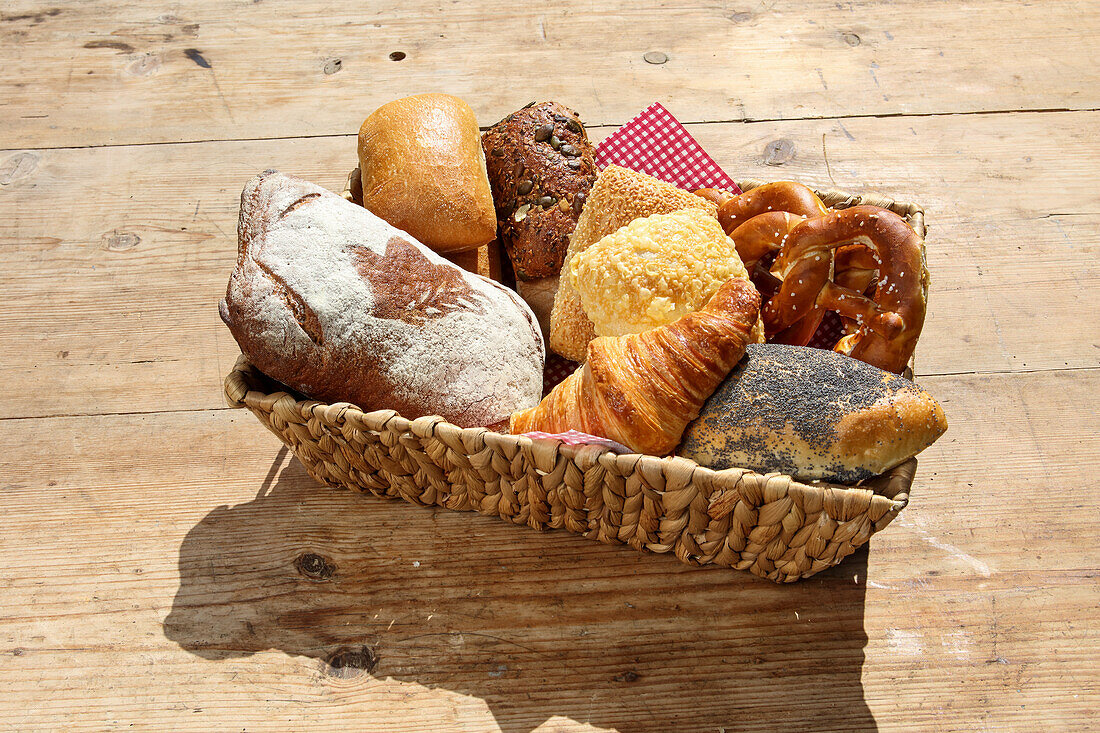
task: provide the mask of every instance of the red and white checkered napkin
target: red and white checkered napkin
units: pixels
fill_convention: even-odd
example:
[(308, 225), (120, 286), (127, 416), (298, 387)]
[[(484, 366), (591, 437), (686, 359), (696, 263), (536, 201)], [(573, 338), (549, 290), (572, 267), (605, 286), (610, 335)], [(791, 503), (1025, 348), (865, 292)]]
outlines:
[(638, 171), (688, 190), (712, 187), (740, 193), (740, 188), (702, 148), (679, 121), (659, 103), (653, 103), (599, 144), (596, 149), (596, 161), (601, 169), (612, 164)]
[(830, 311), (825, 313), (821, 323), (813, 336), (807, 346), (828, 350), (831, 350), (844, 335), (844, 326), (839, 316), (835, 313)]
[(546, 359), (544, 366), (544, 385), (543, 396), (545, 397), (551, 390), (575, 371), (579, 364), (550, 351), (547, 349)]
[(570, 430), (563, 433), (553, 434), (535, 431), (525, 433), (521, 435), (535, 439), (547, 439), (556, 440), (567, 445), (596, 445), (607, 449), (618, 454), (626, 454), (634, 452), (629, 448), (615, 441), (605, 438), (584, 433), (574, 430)]

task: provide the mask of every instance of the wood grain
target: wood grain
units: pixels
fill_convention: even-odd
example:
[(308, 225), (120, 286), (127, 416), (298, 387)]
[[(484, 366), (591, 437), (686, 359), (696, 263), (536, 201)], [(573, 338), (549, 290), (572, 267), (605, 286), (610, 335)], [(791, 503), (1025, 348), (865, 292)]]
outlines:
[[(338, 190), (353, 157), (354, 138), (335, 138), (39, 151), (32, 172), (0, 191), (0, 268), (10, 308), (0, 313), (0, 365), (12, 388), (0, 398), (0, 417), (212, 408), (223, 404), (219, 384), (239, 351), (215, 312), (234, 260), (238, 191), (251, 174), (275, 166)], [(728, 170), (747, 177), (788, 178), (860, 192), (877, 191), (926, 206), (930, 228), (928, 247), (933, 282), (929, 316), (917, 355), (920, 374), (1095, 368), (1100, 362), (1100, 320), (1080, 319), (1068, 328), (1060, 316), (1087, 311), (1100, 283), (1100, 265), (1095, 257), (1100, 209), (1086, 169), (1100, 164), (1100, 142), (1084, 132), (1100, 122), (1099, 113), (1066, 113), (1015, 120), (1002, 115), (875, 119), (692, 126), (699, 140)], [(795, 155), (783, 166), (765, 165), (763, 148), (774, 139), (791, 140)], [(41, 400), (36, 384), (51, 383), (51, 400)], [(88, 181), (81, 196), (72, 197), (72, 180)], [(1036, 150), (1026, 147), (1041, 134), (1050, 144)], [(897, 148), (898, 138), (915, 140), (911, 151)], [(1079, 153), (1069, 161), (1059, 151), (1072, 147)], [(174, 162), (171, 174), (163, 169), (165, 159)], [(922, 155), (920, 145), (942, 152)]]
[[(17, 0), (0, 8), (0, 342), (0, 680), (0, 730), (351, 730), (381, 731), (960, 730), (1091, 730), (1100, 725), (1100, 557), (1093, 529), (1100, 504), (1100, 429), (1093, 405), (1100, 386), (1099, 245), (1100, 13), (1088, 2), (977, 1), (528, 4), (432, 2), (337, 4), (299, 0), (55, 3)], [(429, 510), (316, 486), (248, 412), (225, 409), (220, 385), (238, 350), (215, 311), (234, 258), (237, 197), (247, 177), (273, 166), (339, 190), (354, 159), (354, 132), (369, 110), (392, 98), (431, 89), (466, 97), (486, 125), (530, 100), (553, 98), (578, 108), (597, 141), (653, 100), (662, 101), (732, 175), (792, 180), (920, 202), (928, 213), (932, 297), (917, 362), (921, 383), (943, 403), (951, 429), (921, 457), (910, 506), (859, 555), (806, 581), (785, 588), (727, 569), (698, 569), (559, 532), (539, 533), (471, 514)]]
[[(421, 0), (372, 4), (369, 11), (352, 4), (269, 1), (228, 5), (202, 0), (159, 6), (131, 1), (107, 3), (15, 2), (6, 4), (0, 20), (0, 106), (7, 122), (0, 148), (78, 146), (148, 142), (331, 135), (353, 132), (371, 110), (390, 99), (423, 90), (447, 91), (468, 99), (485, 125), (533, 99), (551, 98), (584, 107), (591, 123), (619, 124), (656, 98), (684, 121), (758, 120), (993, 111), (1100, 108), (1100, 68), (1094, 62), (1100, 22), (1076, 0), (1024, 3), (1011, 0), (953, 3), (931, 0), (902, 3), (820, 0), (792, 4), (769, 2), (691, 4), (651, 2), (569, 3), (529, 5), (493, 0), (470, 5)], [(666, 54), (665, 64), (647, 63), (642, 57), (651, 50)]]
[[(1086, 483), (1073, 500), (1037, 488), (1100, 470), (1100, 436), (1086, 433), (1093, 418), (1072, 408), (1100, 388), (1100, 372), (939, 376), (926, 380), (953, 417), (952, 430), (924, 457), (912, 504), (890, 528), (872, 540), (870, 553), (797, 585), (783, 588), (739, 573), (685, 568), (671, 558), (646, 556), (558, 532), (540, 533), (472, 515), (425, 509), (318, 487), (247, 412), (222, 411), (21, 420), (0, 437), (6, 479), (4, 545), (18, 538), (22, 551), (0, 555), (0, 645), (11, 655), (0, 674), (11, 693), (0, 705), (6, 719), (42, 726), (223, 727), (229, 720), (248, 729), (368, 720), (368, 730), (462, 728), (530, 731), (556, 716), (607, 730), (774, 729), (776, 724), (842, 730), (978, 720), (993, 728), (1028, 725), (1038, 708), (1051, 728), (1081, 729), (1099, 699), (1090, 664), (1100, 650), (1093, 628), (1098, 555), (1075, 538), (1076, 517), (1095, 515), (1100, 501)], [(33, 471), (34, 446), (47, 439), (70, 449)], [(1005, 502), (1004, 485), (1032, 497), (1026, 515)], [(18, 699), (34, 699), (34, 712), (9, 706)], [(172, 686), (150, 686), (153, 672)], [(949, 678), (953, 695), (939, 694)]]

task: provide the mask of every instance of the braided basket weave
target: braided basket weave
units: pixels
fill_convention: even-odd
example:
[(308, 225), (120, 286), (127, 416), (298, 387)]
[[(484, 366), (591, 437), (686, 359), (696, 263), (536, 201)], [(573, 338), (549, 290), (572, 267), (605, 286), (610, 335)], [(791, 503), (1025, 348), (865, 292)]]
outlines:
[[(792, 582), (837, 564), (890, 522), (906, 505), (917, 462), (914, 458), (858, 487), (799, 482), (788, 476), (737, 469), (713, 471), (684, 458), (617, 454), (596, 446), (568, 446), (555, 441), (499, 434), (482, 428), (461, 428), (434, 416), (409, 420), (390, 410), (364, 412), (349, 403), (328, 404), (299, 398), (257, 371), (241, 356), (224, 383), (229, 406), (246, 407), (288, 446), (318, 482), (428, 506), (478, 512), (537, 529), (561, 528), (605, 542), (658, 553), (672, 553), (691, 565), (713, 564), (745, 570), (777, 582)], [(882, 197), (825, 190), (816, 193), (832, 209), (871, 203), (902, 215), (923, 239), (925, 233), (922, 209), (914, 205), (898, 203)], [(738, 183), (746, 192), (764, 182), (748, 179)], [(344, 196), (355, 200), (352, 188)]]

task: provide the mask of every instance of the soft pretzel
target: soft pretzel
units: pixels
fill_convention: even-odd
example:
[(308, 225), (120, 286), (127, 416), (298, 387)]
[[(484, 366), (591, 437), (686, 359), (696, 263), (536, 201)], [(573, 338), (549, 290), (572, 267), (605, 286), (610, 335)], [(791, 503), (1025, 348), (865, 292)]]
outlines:
[[(811, 189), (795, 182), (777, 182), (764, 185), (740, 195), (721, 189), (710, 188), (693, 191), (697, 195), (718, 204), (720, 212), (725, 208), (723, 227), (734, 242), (737, 251), (758, 290), (767, 298), (777, 292), (780, 281), (770, 274), (765, 266), (777, 254), (790, 231), (809, 216), (818, 216), (828, 210)], [(819, 308), (783, 332), (776, 334), (769, 340), (779, 343), (803, 345), (809, 342), (819, 326), (825, 311)], [(805, 212), (802, 216), (787, 209)]]
[[(737, 227), (731, 234), (738, 254), (753, 277), (754, 283), (768, 298), (778, 290), (780, 281), (764, 267), (762, 261), (779, 252), (791, 231), (807, 218), (786, 212), (771, 211), (754, 217)], [(832, 282), (860, 294), (865, 294), (877, 275), (878, 265), (870, 251), (861, 244), (842, 246), (836, 252)], [(770, 342), (803, 346), (810, 342), (822, 322), (826, 309), (817, 304), (814, 310), (783, 331), (772, 335)], [(851, 332), (858, 325), (849, 319), (843, 319)]]
[(718, 208), (737, 195), (728, 190), (719, 188), (703, 188), (692, 191), (694, 194), (715, 203)]
[(856, 292), (864, 294), (874, 281), (879, 267), (874, 255), (868, 248), (860, 244), (854, 244), (838, 248), (836, 252), (833, 280), (836, 284)]
[[(841, 340), (834, 349), (888, 371), (901, 373), (911, 356), (925, 319), (928, 284), (921, 239), (901, 217), (887, 210), (871, 206), (857, 206), (801, 221), (789, 232), (770, 271), (783, 281), (777, 292), (763, 308), (763, 319), (769, 336), (784, 332), (806, 317), (813, 318), (825, 310), (833, 310), (855, 322), (855, 329)], [(846, 250), (846, 255), (854, 265), (874, 265), (879, 275), (871, 297), (838, 284), (832, 279), (837, 249), (861, 244), (870, 253), (866, 256), (853, 248)]]
[(811, 189), (802, 184), (788, 181), (781, 181), (762, 185), (738, 196), (733, 196), (721, 204), (718, 213), (718, 219), (727, 233), (731, 233), (739, 226), (753, 217), (772, 211), (785, 212), (804, 217), (813, 217), (825, 215), (829, 210)]
[(792, 229), (807, 218), (785, 211), (769, 211), (749, 219), (728, 233), (733, 240), (736, 250), (747, 270), (751, 273), (757, 264), (770, 254), (777, 254)]

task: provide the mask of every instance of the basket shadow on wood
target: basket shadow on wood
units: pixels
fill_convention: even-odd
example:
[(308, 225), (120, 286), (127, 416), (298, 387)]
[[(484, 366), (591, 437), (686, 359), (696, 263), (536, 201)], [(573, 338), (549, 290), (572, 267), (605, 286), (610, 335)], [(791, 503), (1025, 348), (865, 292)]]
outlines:
[[(561, 532), (524, 532), (487, 517), (380, 501), (351, 492), (319, 488), (296, 458), (283, 465), (283, 449), (254, 501), (215, 509), (189, 531), (179, 550), (180, 586), (163, 628), (166, 636), (197, 656), (218, 661), (272, 649), (316, 660), (315, 672), (304, 673), (325, 696), (351, 686), (358, 699), (398, 682), (471, 696), (484, 700), (502, 731), (527, 733), (555, 716), (622, 731), (823, 729), (872, 731), (876, 725), (863, 699), (861, 672), (867, 638), (863, 626), (867, 556), (865, 547), (843, 564), (795, 585), (781, 586), (719, 568), (693, 569), (669, 557), (628, 552)], [(413, 707), (405, 719), (410, 726), (418, 722)]]

